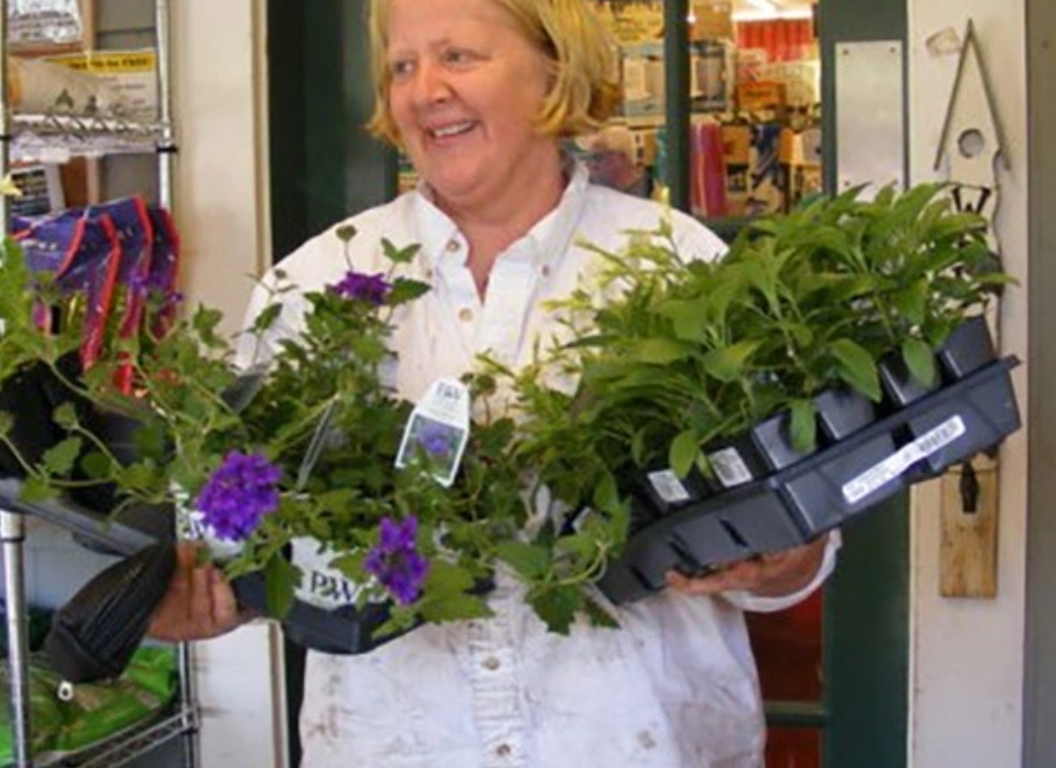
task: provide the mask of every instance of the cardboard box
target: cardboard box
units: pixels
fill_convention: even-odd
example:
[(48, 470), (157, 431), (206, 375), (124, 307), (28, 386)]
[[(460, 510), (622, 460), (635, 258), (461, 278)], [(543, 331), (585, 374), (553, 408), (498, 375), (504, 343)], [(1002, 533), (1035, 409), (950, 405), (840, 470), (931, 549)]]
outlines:
[(773, 81), (759, 81), (755, 82), (747, 82), (739, 84), (737, 90), (738, 109), (745, 111), (751, 111), (775, 109), (783, 109), (786, 103), (786, 87), (784, 83)]
[(734, 56), (732, 43), (723, 41), (698, 41), (689, 43), (690, 67), (690, 86), (691, 108), (695, 111), (732, 111), (733, 77)]
[(734, 26), (732, 18), (732, 3), (722, 0), (697, 0), (691, 4), (690, 13), (689, 35), (690, 41), (719, 40), (731, 40), (735, 38)]
[(723, 157), (725, 165), (726, 201), (726, 215), (734, 217), (745, 216), (748, 199), (748, 178), (751, 138), (751, 128), (745, 124), (722, 125), (721, 133), (723, 148)]
[(627, 116), (663, 115), (665, 110), (664, 45), (662, 41), (652, 41), (622, 46), (621, 61), (621, 82), (623, 93), (622, 113)]

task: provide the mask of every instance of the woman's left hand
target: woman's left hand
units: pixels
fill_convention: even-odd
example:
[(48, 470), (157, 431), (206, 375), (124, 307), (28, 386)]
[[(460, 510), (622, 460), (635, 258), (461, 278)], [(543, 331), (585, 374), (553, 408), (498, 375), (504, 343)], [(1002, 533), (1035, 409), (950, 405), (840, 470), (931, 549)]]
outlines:
[(666, 578), (670, 587), (685, 594), (700, 595), (712, 595), (728, 591), (746, 591), (761, 597), (780, 597), (795, 593), (809, 584), (821, 566), (828, 537), (824, 536), (804, 545), (776, 552), (764, 554), (722, 566), (714, 572), (701, 577), (690, 577), (676, 571), (669, 571)]

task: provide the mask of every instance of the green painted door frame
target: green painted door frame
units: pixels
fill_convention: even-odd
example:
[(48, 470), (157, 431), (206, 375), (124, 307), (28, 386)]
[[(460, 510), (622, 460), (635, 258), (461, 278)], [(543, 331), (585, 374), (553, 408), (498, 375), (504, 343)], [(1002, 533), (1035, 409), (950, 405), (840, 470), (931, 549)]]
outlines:
[[(909, 493), (897, 497), (847, 528), (839, 566), (826, 595), (827, 702), (830, 719), (825, 754), (826, 768), (903, 768), (907, 761), (909, 682), (909, 540)], [(840, 106), (836, 101), (836, 44), (888, 40), (902, 41), (907, 51), (907, 6), (905, 0), (819, 0), (818, 19), (822, 64), (823, 166), (826, 190), (836, 191), (837, 167), (836, 127)], [(908, 166), (908, 147), (903, 151), (902, 166)]]
[(305, 240), (336, 221), (391, 198), (396, 190), (396, 152), (367, 136), (361, 127), (370, 119), (372, 103), (364, 0), (268, 0), (268, 45), (272, 229), (276, 261)]

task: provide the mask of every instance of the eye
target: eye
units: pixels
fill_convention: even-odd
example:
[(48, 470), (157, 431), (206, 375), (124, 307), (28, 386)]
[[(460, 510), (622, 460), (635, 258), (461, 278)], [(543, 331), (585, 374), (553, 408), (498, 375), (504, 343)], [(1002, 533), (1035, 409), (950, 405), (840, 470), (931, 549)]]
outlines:
[(405, 80), (412, 74), (414, 67), (414, 62), (409, 59), (396, 59), (389, 62), (389, 69), (390, 75), (393, 81), (400, 81)]
[(444, 49), (440, 59), (446, 64), (454, 66), (466, 66), (476, 61), (479, 57), (471, 51), (465, 49), (453, 48)]

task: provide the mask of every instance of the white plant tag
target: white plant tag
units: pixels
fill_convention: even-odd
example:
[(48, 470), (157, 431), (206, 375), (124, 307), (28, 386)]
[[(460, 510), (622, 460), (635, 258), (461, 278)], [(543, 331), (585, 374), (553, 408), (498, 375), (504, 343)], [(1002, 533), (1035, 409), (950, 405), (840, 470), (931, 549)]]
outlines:
[(299, 537), (291, 541), (291, 563), (302, 570), (302, 580), (295, 592), (296, 597), (303, 602), (323, 609), (330, 610), (355, 602), (363, 586), (350, 581), (339, 571), (328, 565), (335, 555), (332, 551), (321, 549), (319, 540), (308, 537)]
[(666, 503), (682, 503), (692, 498), (674, 471), (669, 469), (648, 473), (648, 480), (659, 497)]
[(966, 433), (966, 426), (960, 415), (955, 415), (922, 436), (898, 450), (887, 458), (846, 483), (841, 489), (846, 502), (853, 504), (863, 499), (887, 483), (903, 474), (911, 465), (932, 455), (955, 441)]
[(724, 488), (729, 488), (749, 482), (753, 479), (752, 474), (736, 449), (730, 447), (706, 455), (717, 477), (722, 484)]
[(217, 536), (212, 526), (205, 522), (203, 514), (199, 511), (191, 508), (185, 503), (178, 503), (177, 508), (177, 531), (179, 538), (192, 541), (201, 541), (207, 548), (213, 559), (219, 562), (230, 559), (240, 554), (244, 546), (243, 542), (224, 539)]
[(407, 423), (395, 463), (398, 468), (405, 468), (421, 450), (432, 462), (434, 477), (447, 488), (454, 482), (469, 435), (470, 409), (469, 390), (465, 385), (452, 378), (442, 378), (433, 383), (427, 393), (415, 407)]

